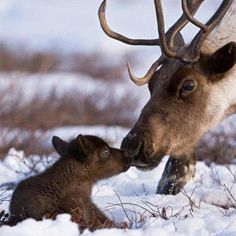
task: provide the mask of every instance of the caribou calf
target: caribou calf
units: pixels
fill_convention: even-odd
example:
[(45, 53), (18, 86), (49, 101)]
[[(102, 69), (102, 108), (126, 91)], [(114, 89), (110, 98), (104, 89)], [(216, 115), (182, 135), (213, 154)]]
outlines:
[(98, 227), (104, 223), (112, 223), (108, 219), (95, 205), (91, 199), (91, 194), (92, 186), (96, 181), (116, 175), (129, 169), (130, 165), (130, 160), (123, 151), (109, 147), (108, 144), (98, 137), (85, 135), (79, 135), (77, 138), (68, 143), (62, 140), (58, 137), (53, 137), (52, 142), (55, 149), (61, 157), (57, 162), (44, 172), (36, 176), (28, 178), (19, 183), (14, 192), (10, 204), (10, 219), (7, 225), (13, 225), (27, 218), (33, 218), (40, 221), (44, 216), (52, 216), (59, 213), (70, 213), (73, 217), (73, 212), (76, 211), (76, 219), (84, 219), (87, 226), (93, 225), (96, 228), (94, 224), (94, 218)]

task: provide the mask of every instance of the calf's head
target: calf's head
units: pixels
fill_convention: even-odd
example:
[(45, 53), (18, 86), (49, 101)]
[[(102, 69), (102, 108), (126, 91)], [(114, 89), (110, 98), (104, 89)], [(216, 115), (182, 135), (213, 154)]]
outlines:
[(105, 141), (98, 137), (90, 135), (80, 135), (68, 143), (64, 141), (58, 137), (54, 136), (52, 140), (53, 146), (60, 156), (67, 158), (72, 158), (79, 162), (77, 163), (84, 166), (80, 169), (87, 172), (92, 179), (90, 180), (97, 180), (110, 177), (125, 171), (129, 169), (131, 162), (131, 160), (125, 151), (109, 147)]

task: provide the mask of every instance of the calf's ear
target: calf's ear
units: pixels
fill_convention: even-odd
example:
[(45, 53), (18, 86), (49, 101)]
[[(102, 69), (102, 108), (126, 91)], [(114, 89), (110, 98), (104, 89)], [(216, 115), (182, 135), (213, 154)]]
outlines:
[(78, 135), (76, 139), (79, 144), (79, 148), (81, 152), (82, 153), (86, 156), (88, 156), (92, 149), (92, 145), (90, 141), (89, 141), (87, 137), (81, 134), (79, 135)]
[(61, 156), (65, 155), (67, 153), (68, 143), (64, 141), (60, 138), (56, 136), (53, 136), (52, 140), (52, 144), (57, 153)]
[(210, 55), (204, 56), (202, 63), (201, 61), (201, 66), (204, 72), (205, 72), (210, 75), (218, 75), (224, 73), (228, 71), (235, 65), (236, 61), (236, 42), (230, 42), (222, 47), (212, 54)]
[(79, 161), (81, 162), (81, 163), (86, 161), (87, 159), (88, 161), (88, 157), (91, 150), (91, 141), (90, 143), (87, 137), (80, 134), (73, 140), (68, 144), (68, 153), (70, 154)]

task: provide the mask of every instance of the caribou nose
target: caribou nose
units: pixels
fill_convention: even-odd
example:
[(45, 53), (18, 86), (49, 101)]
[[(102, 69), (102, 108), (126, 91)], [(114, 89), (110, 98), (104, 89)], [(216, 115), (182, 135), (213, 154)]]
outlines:
[(142, 145), (142, 144), (136, 133), (134, 133), (130, 132), (123, 140), (121, 146), (121, 148), (127, 151), (130, 157), (135, 158), (137, 156), (140, 149)]
[(142, 161), (143, 153), (143, 146), (144, 144), (141, 137), (135, 133), (130, 132), (123, 140), (121, 145), (121, 149), (125, 150), (131, 159), (132, 163), (132, 166), (141, 167), (145, 167), (148, 165)]

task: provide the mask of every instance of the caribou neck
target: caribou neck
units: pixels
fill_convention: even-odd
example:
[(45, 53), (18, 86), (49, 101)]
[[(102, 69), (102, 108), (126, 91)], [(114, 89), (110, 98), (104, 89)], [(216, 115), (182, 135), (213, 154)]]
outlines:
[(236, 66), (234, 66), (231, 70), (227, 72), (227, 73), (222, 80), (213, 85), (214, 86), (211, 90), (209, 97), (208, 104), (208, 112), (213, 114), (212, 115), (212, 121), (213, 121), (209, 128), (216, 126), (216, 125), (227, 117), (235, 113), (236, 113)]
[(236, 0), (234, 0), (228, 11), (220, 23), (209, 35), (203, 43), (201, 51), (204, 53), (211, 53), (217, 50), (217, 49), (221, 47), (229, 42), (236, 41), (236, 16), (235, 18), (236, 12)]
[(227, 111), (226, 116), (230, 115), (234, 113), (236, 113), (236, 66), (234, 66), (231, 71), (230, 71), (225, 79), (225, 81), (222, 81), (222, 86), (224, 89), (225, 95), (228, 102), (228, 107)]

